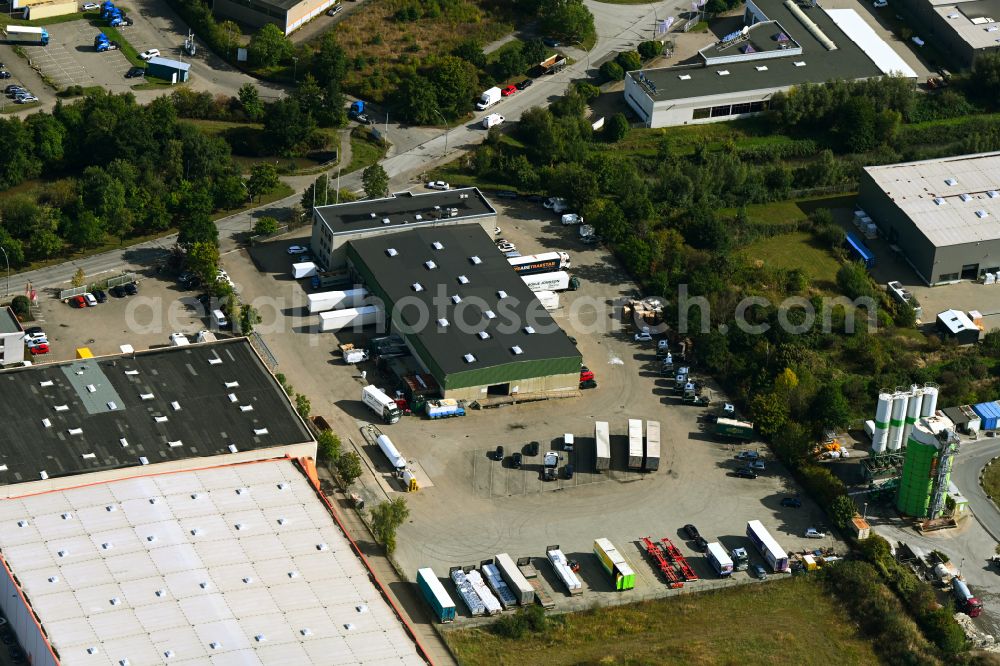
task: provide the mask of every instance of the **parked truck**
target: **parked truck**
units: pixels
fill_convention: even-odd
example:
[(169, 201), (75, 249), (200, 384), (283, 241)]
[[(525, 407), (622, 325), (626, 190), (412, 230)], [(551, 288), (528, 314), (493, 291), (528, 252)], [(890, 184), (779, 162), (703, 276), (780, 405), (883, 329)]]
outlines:
[(643, 467), (645, 471), (650, 472), (658, 470), (661, 449), (660, 438), (660, 421), (646, 420), (646, 434), (645, 451)]
[(318, 268), (314, 262), (310, 261), (306, 261), (292, 264), (292, 278), (298, 280), (318, 274)]
[(747, 440), (752, 440), (754, 437), (754, 426), (752, 422), (739, 421), (734, 419), (719, 417), (714, 425), (714, 434), (719, 437)]
[(106, 52), (120, 49), (120, 44), (116, 41), (112, 41), (103, 33), (99, 33), (94, 40), (94, 47), (96, 52)]
[(544, 582), (539, 578), (537, 570), (533, 565), (530, 557), (522, 557), (517, 560), (517, 569), (534, 590), (535, 599), (539, 605), (546, 609), (550, 609), (555, 607), (555, 602), (544, 586)]
[(635, 588), (635, 575), (634, 571), (624, 557), (607, 538), (596, 538), (593, 545), (593, 551), (604, 568), (612, 577), (616, 590), (622, 591)]
[(341, 353), (346, 364), (357, 364), (368, 360), (369, 356), (367, 350), (361, 349), (356, 347), (351, 343), (345, 343), (338, 346)]
[(628, 419), (628, 438), (629, 442), (628, 457), (628, 469), (641, 469), (643, 460), (643, 446), (642, 419)]
[(391, 399), (388, 395), (373, 385), (368, 385), (362, 388), (362, 401), (386, 423), (391, 424), (398, 422), (400, 418), (400, 411), (395, 401)]
[(976, 617), (980, 615), (982, 611), (982, 603), (972, 593), (965, 581), (960, 576), (956, 576), (951, 579), (953, 597), (954, 597), (957, 609), (970, 617)]
[(725, 549), (717, 542), (707, 544), (706, 557), (713, 568), (720, 577), (725, 577), (731, 575), (734, 569), (734, 563), (731, 557), (727, 554)]
[(382, 319), (383, 311), (379, 306), (370, 305), (357, 308), (350, 308), (319, 313), (320, 319), (320, 332), (332, 332), (353, 326), (360, 327), (378, 323)]
[(485, 129), (489, 129), (493, 127), (501, 124), (505, 121), (505, 117), (497, 113), (491, 113), (483, 119), (482, 125)]
[(746, 549), (741, 547), (730, 549), (729, 556), (733, 563), (733, 567), (734, 571), (744, 571), (749, 569), (749, 557)]
[(535, 291), (535, 297), (546, 311), (552, 311), (559, 308), (559, 295), (553, 291)]
[(366, 103), (360, 99), (351, 103), (348, 114), (349, 119), (354, 120), (362, 124), (369, 125), (373, 124), (373, 121), (368, 117), (366, 112), (367, 108)]
[(354, 308), (369, 304), (370, 294), (364, 287), (342, 291), (331, 291), (312, 294), (307, 294), (307, 309), (310, 314), (314, 314), (337, 309)]
[[(523, 606), (531, 604), (535, 598), (535, 590), (512, 559), (506, 552), (495, 555), (494, 565), (519, 604)], [(530, 567), (530, 558), (525, 558), (528, 562)]]
[(580, 283), (578, 278), (572, 277), (565, 271), (554, 271), (550, 272), (527, 275), (522, 275), (522, 279), (527, 286), (534, 292), (547, 291), (554, 291), (575, 290), (579, 288)]
[(483, 92), (479, 100), (476, 104), (476, 108), (481, 111), (490, 107), (497, 103), (501, 100), (501, 89), (495, 86)]
[(599, 471), (609, 469), (610, 465), (610, 444), (609, 427), (607, 422), (595, 421), (595, 469)]
[(425, 600), (433, 611), (439, 622), (445, 623), (454, 621), (456, 614), (456, 606), (431, 568), (420, 568), (417, 573), (417, 580), (418, 586)]
[(400, 472), (406, 468), (407, 464), (405, 459), (396, 448), (390, 438), (386, 434), (381, 434), (376, 437), (376, 442), (382, 452), (388, 460), (390, 464), (396, 471)]
[(557, 470), (559, 459), (558, 453), (554, 451), (547, 451), (543, 457), (543, 481), (554, 481), (557, 477)]
[(8, 43), (14, 44), (35, 45), (47, 46), (49, 42), (49, 34), (44, 27), (37, 27), (13, 25), (7, 25), (3, 31), (4, 40)]
[(426, 404), (426, 413), (429, 419), (436, 419), (454, 417), (465, 416), (465, 410), (463, 404), (454, 399), (440, 399), (438, 400), (428, 400)]
[(310, 288), (315, 291), (323, 289), (330, 289), (338, 287), (348, 287), (351, 283), (351, 278), (348, 270), (342, 270), (330, 271), (314, 274), (310, 279)]
[(557, 576), (562, 582), (567, 589), (570, 595), (577, 595), (582, 593), (582, 584), (578, 578), (571, 569), (567, 559), (560, 549), (558, 545), (546, 546), (546, 555), (550, 562)]

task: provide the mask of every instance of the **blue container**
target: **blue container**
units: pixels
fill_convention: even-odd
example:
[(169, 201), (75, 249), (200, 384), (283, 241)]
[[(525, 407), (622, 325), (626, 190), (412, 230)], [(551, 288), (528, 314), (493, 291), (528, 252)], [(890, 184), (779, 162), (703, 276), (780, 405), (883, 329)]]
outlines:
[(981, 429), (986, 430), (991, 430), (996, 429), (1000, 418), (1000, 406), (995, 402), (980, 403), (973, 406), (973, 411), (981, 418)]
[(851, 254), (854, 259), (863, 263), (866, 268), (871, 269), (875, 264), (875, 255), (864, 243), (861, 239), (852, 232), (848, 232), (845, 237), (845, 244), (851, 252)]

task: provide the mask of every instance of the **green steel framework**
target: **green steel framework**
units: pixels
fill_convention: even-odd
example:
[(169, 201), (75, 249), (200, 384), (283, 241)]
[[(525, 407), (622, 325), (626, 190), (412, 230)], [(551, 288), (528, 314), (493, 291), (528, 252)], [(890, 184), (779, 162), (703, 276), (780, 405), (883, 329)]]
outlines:
[(903, 469), (897, 497), (897, 508), (903, 514), (921, 518), (927, 515), (935, 480), (940, 452), (937, 446), (921, 443), (911, 437), (908, 441), (904, 459)]

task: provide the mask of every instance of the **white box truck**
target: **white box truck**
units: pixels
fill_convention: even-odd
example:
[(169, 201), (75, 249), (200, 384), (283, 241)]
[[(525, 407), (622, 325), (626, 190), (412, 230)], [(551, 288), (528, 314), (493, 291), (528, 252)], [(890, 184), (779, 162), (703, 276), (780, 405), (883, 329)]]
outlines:
[(370, 305), (357, 308), (351, 308), (320, 313), (320, 332), (327, 332), (339, 331), (344, 328), (354, 326), (364, 326), (378, 323), (382, 318), (383, 311), (378, 306)]
[(559, 296), (556, 292), (550, 291), (539, 291), (535, 293), (536, 299), (540, 302), (545, 310), (552, 311), (559, 308)]
[(631, 469), (641, 469), (643, 460), (643, 446), (642, 423), (642, 419), (628, 419), (628, 426), (629, 451), (628, 460), (628, 467)]
[(487, 109), (500, 101), (501, 97), (501, 91), (499, 87), (493, 87), (483, 92), (479, 100), (476, 104), (476, 108), (481, 111)]
[(211, 313), (212, 322), (218, 330), (229, 328), (229, 323), (224, 313), (219, 309), (214, 309)]
[(293, 278), (297, 280), (302, 278), (311, 277), (317, 274), (318, 270), (316, 265), (312, 262), (300, 262), (292, 265), (292, 270)]
[(562, 291), (570, 289), (575, 289), (578, 285), (578, 281), (573, 279), (566, 271), (554, 271), (552, 272), (543, 273), (521, 276), (524, 282), (533, 292), (550, 291)]
[(495, 126), (501, 125), (505, 121), (505, 117), (497, 113), (492, 113), (484, 118), (482, 124), (485, 129), (489, 129)]
[(725, 577), (732, 574), (734, 567), (733, 561), (722, 546), (716, 542), (707, 544), (707, 549), (706, 556), (713, 568), (720, 577)]
[(362, 394), (361, 398), (365, 405), (382, 418), (385, 423), (392, 424), (398, 422), (400, 417), (400, 410), (396, 403), (385, 393), (373, 385), (368, 385), (362, 388)]
[(355, 308), (362, 305), (366, 305), (369, 295), (368, 289), (363, 288), (341, 291), (330, 291), (307, 295), (307, 306), (309, 314), (314, 314), (335, 309), (348, 308)]

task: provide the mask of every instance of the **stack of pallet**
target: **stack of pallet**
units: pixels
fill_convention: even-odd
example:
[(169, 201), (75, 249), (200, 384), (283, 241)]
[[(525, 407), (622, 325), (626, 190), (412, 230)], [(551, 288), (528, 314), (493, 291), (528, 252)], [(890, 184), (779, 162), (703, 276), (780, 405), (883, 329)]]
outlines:
[(481, 600), (488, 614), (493, 615), (501, 613), (503, 609), (502, 605), (489, 589), (479, 571), (474, 570), (467, 572), (466, 577)]
[(473, 616), (480, 616), (486, 614), (486, 607), (467, 578), (464, 572), (461, 569), (457, 568), (451, 571), (450, 575), (461, 598)]

